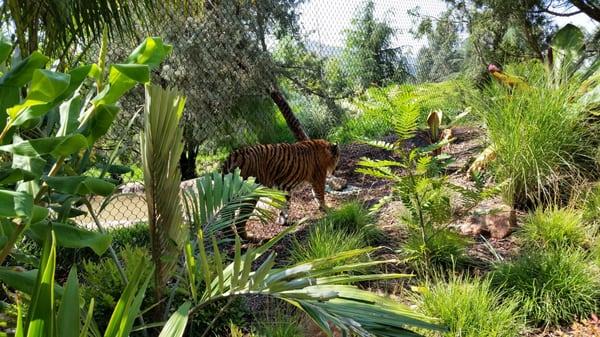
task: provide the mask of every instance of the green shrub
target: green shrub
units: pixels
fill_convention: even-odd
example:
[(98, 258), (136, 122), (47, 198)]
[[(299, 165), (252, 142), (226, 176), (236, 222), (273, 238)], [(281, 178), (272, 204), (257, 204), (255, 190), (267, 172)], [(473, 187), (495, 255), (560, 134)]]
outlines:
[(592, 188), (590, 192), (586, 196), (583, 206), (583, 218), (585, 222), (597, 228), (600, 224), (600, 184)]
[(526, 74), (530, 88), (511, 90), (494, 81), (482, 94), (478, 94), (472, 102), (475, 111), (485, 123), (489, 140), (495, 151), (494, 171), (498, 181), (508, 181), (504, 186), (503, 196), (509, 204), (520, 207), (552, 201), (560, 201), (564, 187), (573, 184), (590, 169), (584, 165), (591, 162), (591, 157), (594, 149), (590, 131), (586, 122), (586, 112), (579, 105), (571, 103), (578, 86), (565, 84), (554, 86), (544, 73), (543, 66), (539, 63), (528, 63), (510, 68), (507, 72), (515, 74)]
[(150, 235), (147, 223), (141, 222), (129, 226), (119, 227), (113, 228), (108, 231), (112, 239), (112, 245), (115, 250), (121, 250), (128, 246), (139, 247), (144, 247), (150, 250)]
[[(82, 279), (81, 287), (81, 291), (86, 301), (95, 298), (94, 317), (95, 321), (103, 332), (117, 303), (127, 284), (122, 280), (114, 260), (110, 257), (106, 257), (99, 260), (92, 260), (83, 262), (80, 275)], [(143, 259), (149, 260), (150, 256), (148, 250), (140, 247), (133, 247), (125, 246), (118, 254), (119, 258), (123, 263), (126, 276), (130, 279), (138, 263)], [(150, 284), (146, 294), (151, 294), (153, 285)], [(146, 296), (145, 303), (151, 304), (151, 300), (150, 296)], [(150, 270), (145, 270), (146, 274)]]
[[(447, 228), (436, 228), (426, 227), (424, 231), (416, 228), (409, 228), (407, 240), (402, 246), (400, 250), (401, 254), (407, 263), (417, 270), (427, 272), (430, 267), (451, 267), (464, 264), (469, 260), (466, 254), (466, 249), (470, 243), (469, 239), (464, 237), (452, 230)], [(425, 239), (422, 238), (425, 234)]]
[[(337, 229), (330, 221), (320, 221), (313, 225), (309, 230), (306, 238), (293, 238), (290, 250), (290, 262), (294, 264), (321, 258), (329, 257), (345, 251), (363, 248), (367, 246), (364, 236), (360, 233), (352, 233)], [(343, 261), (338, 264), (346, 263), (349, 261)]]
[(331, 110), (338, 108), (327, 106), (321, 99), (309, 97), (309, 99), (303, 96), (298, 99), (293, 110), (298, 112), (297, 117), (309, 137), (313, 139), (326, 139), (331, 132), (331, 131), (339, 122), (336, 112)]
[(379, 112), (368, 112), (358, 115), (353, 114), (346, 118), (342, 125), (333, 129), (329, 138), (330, 141), (344, 144), (363, 139), (379, 139), (392, 133), (393, 131), (393, 125), (385, 111)]
[(586, 244), (587, 238), (586, 230), (582, 222), (582, 216), (581, 212), (571, 209), (565, 209), (551, 208), (544, 211), (538, 209), (526, 219), (520, 231), (520, 236), (523, 240), (525, 246), (536, 246), (542, 248), (554, 248), (559, 249), (562, 247), (582, 247)]
[(519, 312), (519, 301), (503, 296), (500, 292), (491, 287), (489, 280), (485, 280), (456, 277), (452, 277), (447, 281), (439, 281), (426, 289), (419, 300), (421, 309), (427, 314), (433, 317), (438, 317), (449, 330), (443, 336), (477, 337), (481, 336), (492, 337), (508, 337), (519, 336), (520, 331), (524, 328), (525, 322), (523, 314)]
[(551, 250), (534, 250), (528, 251), (514, 261), (496, 265), (491, 276), (493, 285), (501, 288), (510, 296), (518, 298), (527, 317), (531, 322), (537, 325), (554, 325), (571, 322), (574, 318), (587, 317), (598, 309), (600, 297), (600, 282), (597, 271), (587, 262), (588, 254), (578, 249)]
[(301, 327), (301, 322), (299, 317), (290, 316), (278, 313), (273, 319), (264, 320), (257, 328), (255, 333), (252, 335), (255, 337), (303, 337), (305, 336)]
[(356, 200), (345, 203), (337, 209), (333, 209), (328, 212), (325, 219), (330, 222), (332, 226), (338, 230), (350, 233), (360, 233), (369, 242), (373, 242), (383, 235), (380, 229), (373, 223), (373, 219), (369, 212), (361, 202)]

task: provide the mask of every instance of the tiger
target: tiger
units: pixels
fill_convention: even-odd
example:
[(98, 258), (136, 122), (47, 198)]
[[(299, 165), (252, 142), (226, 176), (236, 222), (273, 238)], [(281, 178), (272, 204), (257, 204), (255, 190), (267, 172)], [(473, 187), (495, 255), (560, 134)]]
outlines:
[[(225, 161), (222, 167), (223, 174), (230, 173), (238, 167), (243, 178), (254, 177), (258, 183), (270, 188), (276, 188), (287, 192), (286, 199), (288, 206), (290, 202), (290, 191), (305, 181), (310, 183), (315, 197), (321, 210), (325, 211), (327, 207), (325, 203), (325, 186), (326, 178), (334, 172), (340, 159), (340, 152), (337, 144), (333, 144), (323, 139), (311, 139), (293, 143), (263, 144), (246, 147), (232, 152)], [(245, 222), (237, 225), (238, 234), (245, 238)], [(287, 222), (287, 213), (283, 211), (283, 222)]]

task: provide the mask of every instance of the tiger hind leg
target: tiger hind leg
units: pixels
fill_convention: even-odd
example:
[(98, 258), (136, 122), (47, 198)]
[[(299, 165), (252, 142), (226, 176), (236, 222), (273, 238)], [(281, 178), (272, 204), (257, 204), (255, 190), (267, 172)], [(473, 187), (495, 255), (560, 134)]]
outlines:
[(287, 192), (285, 204), (281, 210), (280, 209), (279, 215), (277, 220), (277, 224), (282, 225), (288, 225), (289, 211), (290, 206), (291, 202), (290, 203), (291, 197), (291, 192)]
[(254, 210), (259, 200), (253, 200), (255, 201), (250, 201), (240, 207), (239, 211), (236, 218), (234, 222), (234, 227), (237, 234), (242, 238), (246, 240), (248, 237), (246, 229), (246, 225)]

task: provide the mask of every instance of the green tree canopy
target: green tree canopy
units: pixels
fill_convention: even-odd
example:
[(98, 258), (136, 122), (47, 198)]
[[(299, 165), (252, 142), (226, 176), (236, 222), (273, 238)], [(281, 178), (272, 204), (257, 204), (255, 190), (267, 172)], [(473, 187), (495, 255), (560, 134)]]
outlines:
[(342, 57), (343, 67), (354, 87), (358, 89), (365, 88), (372, 84), (380, 85), (388, 81), (403, 82), (410, 76), (407, 70), (407, 63), (400, 47), (392, 47), (392, 39), (395, 33), (395, 29), (385, 22), (379, 21), (375, 18), (374, 13), (375, 6), (373, 0), (368, 0), (360, 9), (352, 21), (352, 27), (346, 31), (346, 40), (345, 47)]

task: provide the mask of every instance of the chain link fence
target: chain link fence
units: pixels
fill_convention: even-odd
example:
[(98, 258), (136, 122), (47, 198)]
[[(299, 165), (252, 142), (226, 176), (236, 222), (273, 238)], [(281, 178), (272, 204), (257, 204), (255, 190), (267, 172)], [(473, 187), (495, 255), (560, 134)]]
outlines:
[[(224, 1), (206, 0), (204, 14), (196, 15), (164, 8), (164, 19), (140, 29), (139, 38), (146, 34), (161, 37), (173, 46), (173, 54), (153, 75), (153, 80), (164, 86), (177, 86), (187, 98), (183, 126), (186, 143), (185, 150), (197, 173), (215, 169), (231, 148), (257, 143), (290, 142), (294, 140), (269, 96), (270, 90), (282, 90), (290, 105), (312, 138), (325, 138), (333, 127), (340, 124), (345, 115), (343, 102), (373, 83), (416, 83), (418, 70), (417, 54), (426, 44), (426, 37), (416, 38), (415, 33), (419, 18), (408, 13), (416, 8), (422, 17), (440, 16), (447, 9), (443, 1), (353, 0)], [(91, 201), (98, 222), (105, 227), (119, 227), (147, 221), (147, 207), (141, 183), (139, 148), (139, 133), (142, 126), (143, 88), (137, 88), (122, 101), (122, 113), (99, 150), (108, 157), (117, 146), (119, 162), (134, 169), (134, 173), (125, 175), (116, 193), (108, 198), (95, 197)], [(113, 61), (124, 59), (132, 43), (124, 42), (112, 44), (107, 57)], [(95, 221), (89, 213), (73, 219), (82, 226), (95, 227)], [(364, 59), (380, 62), (372, 67)], [(367, 54), (378, 50), (377, 56)], [(374, 73), (363, 77), (368, 70)]]

